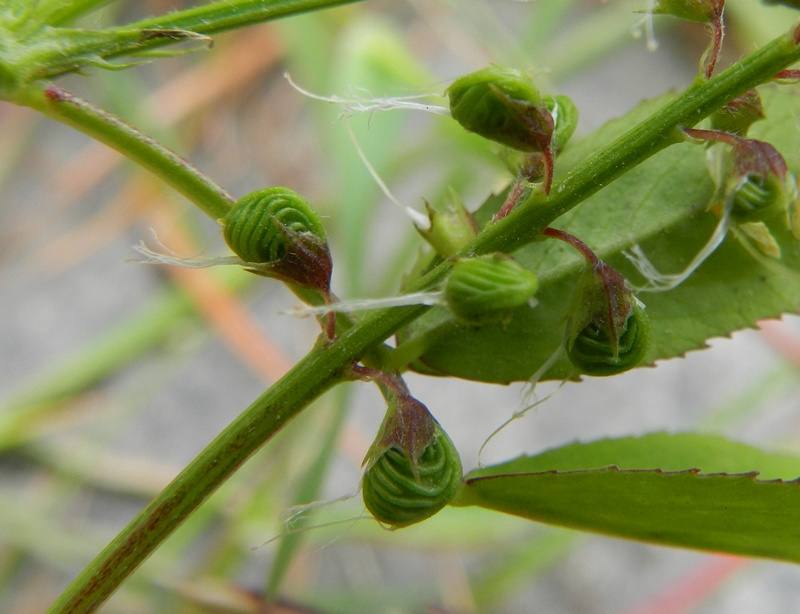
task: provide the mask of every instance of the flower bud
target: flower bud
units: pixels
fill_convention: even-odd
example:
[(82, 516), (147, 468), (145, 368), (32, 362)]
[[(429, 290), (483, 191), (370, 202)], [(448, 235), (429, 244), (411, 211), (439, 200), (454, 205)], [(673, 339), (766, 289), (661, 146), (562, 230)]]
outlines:
[(478, 226), (472, 214), (466, 209), (456, 193), (451, 189), (443, 207), (435, 208), (426, 203), (430, 226), (424, 229), (417, 226), (417, 230), (434, 249), (438, 255), (445, 258), (449, 257), (462, 248), (478, 235)]
[(751, 124), (765, 118), (760, 97), (756, 89), (751, 89), (740, 96), (729, 102), (710, 116), (712, 129), (742, 136), (745, 136)]

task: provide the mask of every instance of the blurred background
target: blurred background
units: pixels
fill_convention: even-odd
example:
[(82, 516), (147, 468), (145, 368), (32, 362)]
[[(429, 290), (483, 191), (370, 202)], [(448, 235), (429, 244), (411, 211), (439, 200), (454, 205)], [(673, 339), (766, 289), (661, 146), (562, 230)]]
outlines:
[[(88, 561), (223, 428), (311, 347), (319, 330), (313, 321), (280, 314), (298, 301), (278, 283), (232, 270), (193, 271), (132, 263), (140, 240), (185, 255), (226, 255), (218, 226), (156, 180), (105, 147), (27, 110), (3, 103), (0, 107), (0, 366), (0, 612), (41, 613)], [(169, 145), (236, 196), (273, 184), (287, 185), (305, 195), (325, 216), (334, 259), (334, 292), (345, 298), (391, 296), (423, 243), (404, 214), (383, 195), (348, 138), (348, 122), (367, 158), (402, 203), (422, 210), (423, 199), (437, 203), (451, 186), (471, 210), (510, 180), (492, 148), (443, 117), (403, 111), (339, 118), (342, 107), (302, 96), (282, 75), (314, 93), (342, 98), (442, 93), (452, 78), (494, 62), (528, 70), (544, 92), (569, 94), (582, 114), (577, 134), (584, 135), (647, 98), (691, 84), (707, 41), (703, 25), (656, 18), (657, 49), (649, 53), (637, 24), (643, 1), (375, 0), (215, 36), (213, 48), (114, 72), (94, 69), (58, 82)], [(383, 417), (384, 404), (376, 388), (363, 384), (339, 387), (320, 400), (260, 451), (173, 536), (101, 610), (107, 613), (503, 613), (536, 612), (625, 614), (795, 612), (800, 601), (800, 569), (791, 565), (661, 548), (548, 527), (481, 510), (450, 508), (423, 524), (391, 533), (367, 518), (357, 492), (361, 461)], [(789, 317), (711, 343), (710, 349), (616, 377), (536, 388), (540, 396), (554, 395), (490, 441), (481, 458), (485, 464), (575, 441), (659, 431), (702, 430), (782, 451), (800, 452), (800, 325)], [(476, 466), (485, 438), (524, 404), (524, 385), (501, 386), (409, 375), (410, 391), (428, 406), (460, 449), (466, 471)], [(788, 28), (797, 13), (747, 0), (728, 0), (724, 65)], [(190, 1), (114, 2), (82, 23), (93, 28), (193, 5)], [(311, 501), (328, 501), (292, 516), (292, 506)], [(265, 594), (284, 604), (264, 609)]]

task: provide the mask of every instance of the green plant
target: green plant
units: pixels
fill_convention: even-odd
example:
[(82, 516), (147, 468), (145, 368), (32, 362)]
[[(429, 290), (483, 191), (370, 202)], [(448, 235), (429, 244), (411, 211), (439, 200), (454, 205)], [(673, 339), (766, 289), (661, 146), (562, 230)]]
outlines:
[[(716, 70), (722, 35), (722, 2), (701, 2), (688, 13), (684, 2), (658, 1), (656, 11), (708, 23), (713, 38), (695, 81), (684, 91), (644, 103), (585, 138), (572, 142), (576, 110), (567, 97), (540, 95), (524, 71), (486, 67), (457, 80), (447, 89), (453, 119), (443, 119), (438, 137), (444, 144), (468, 138), (462, 128), (511, 149), (499, 152), (486, 142), (470, 141), (483, 166), (511, 167), (510, 187), (466, 215), (451, 195), (454, 229), (447, 226), (435, 200), (447, 200), (447, 189), (431, 198), (431, 228), (420, 231), (433, 247), (416, 259), (400, 250), (404, 294), (444, 291), (444, 305), (413, 304), (350, 315), (332, 313), (321, 320), (322, 334), (307, 355), (249, 406), (108, 545), (51, 607), (52, 612), (86, 612), (96, 610), (152, 552), (252, 455), (324, 393), (347, 381), (376, 381), (391, 408), (366, 462), (365, 505), (382, 521), (398, 528), (430, 516), (446, 504), (502, 511), (538, 521), (670, 545), (800, 561), (793, 511), (798, 494), (790, 481), (800, 473), (800, 461), (713, 436), (657, 434), (572, 445), (468, 472), (462, 481), (452, 479), (461, 469), (449, 438), (400, 378), (407, 371), (494, 383), (577, 379), (582, 375), (611, 375), (701, 348), (708, 340), (796, 310), (800, 299), (800, 253), (795, 173), (800, 172), (800, 134), (793, 122), (796, 92), (792, 84), (769, 84), (798, 76), (786, 70), (800, 59), (800, 23), (724, 70)], [(247, 270), (284, 281), (300, 300), (314, 305), (333, 304), (328, 230), (305, 199), (289, 188), (267, 187), (237, 199), (164, 145), (52, 80), (93, 67), (125, 67), (160, 54), (176, 43), (204, 46), (216, 32), (353, 2), (330, 0), (244, 0), (216, 2), (96, 30), (72, 26), (108, 2), (95, 0), (8, 2), (0, 10), (0, 98), (36, 110), (118, 150), (190, 200), (217, 225)], [(349, 269), (346, 294), (356, 290), (364, 259), (362, 193), (347, 180), (354, 164), (337, 150), (348, 201), (330, 212), (331, 225), (341, 224), (342, 262)], [(30, 445), (43, 408), (73, 390), (11, 401), (0, 423), (6, 448)], [(376, 504), (378, 472), (398, 474), (409, 488), (394, 494), (399, 499), (431, 495), (434, 504), (411, 517)], [(341, 425), (342, 409), (330, 421), (299, 498), (314, 499)], [(480, 280), (490, 285), (489, 304), (465, 302), (462, 263), (502, 266)], [(764, 120), (740, 122), (717, 115), (757, 88), (763, 98)], [(284, 540), (266, 590), (275, 599), (297, 541)], [(376, 45), (370, 57), (386, 74), (404, 62), (399, 52)], [(505, 272), (524, 267), (524, 289), (507, 301)], [(653, 290), (660, 270), (677, 276), (666, 292), (634, 292), (634, 285)], [(445, 482), (428, 484), (427, 462), (443, 459)], [(288, 219), (275, 209), (252, 211), (266, 197), (291, 207)], [(466, 184), (469, 170), (452, 168), (452, 184)], [(379, 159), (393, 138), (372, 138)], [(281, 243), (254, 247), (249, 240), (263, 236)], [(238, 276), (235, 284), (275, 283)], [(249, 242), (240, 244), (239, 223)], [(559, 2), (546, 5), (555, 16)]]

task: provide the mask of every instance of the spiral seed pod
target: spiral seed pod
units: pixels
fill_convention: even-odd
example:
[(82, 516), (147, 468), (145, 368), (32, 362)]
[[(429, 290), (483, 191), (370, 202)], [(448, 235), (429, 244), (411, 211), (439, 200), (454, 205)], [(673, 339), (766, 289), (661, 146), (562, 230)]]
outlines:
[(433, 516), (452, 500), (461, 485), (462, 470), (459, 456), (451, 440), (437, 423), (433, 437), (415, 463), (399, 446), (393, 446), (384, 451), (372, 466), (365, 471), (362, 481), (363, 500), (370, 513), (379, 521), (395, 528), (405, 527)]
[(391, 400), (379, 433), (365, 460), (366, 467), (362, 480), (362, 495), (365, 506), (376, 519), (394, 528), (401, 528), (424, 520), (438, 512), (453, 499), (460, 487), (462, 475), (460, 457), (452, 442), (423, 404), (407, 394), (401, 394)]
[(781, 214), (785, 215), (790, 204), (785, 182), (775, 175), (770, 175), (766, 177), (759, 177), (751, 175), (745, 178), (735, 190), (732, 197), (732, 207), (731, 214), (736, 221), (742, 223), (763, 221)]
[(447, 90), (452, 117), (467, 130), (514, 149), (530, 152), (549, 150), (553, 132), (553, 119), (531, 79), (523, 72), (510, 68), (491, 66), (456, 79)]
[(323, 290), (329, 289), (332, 266), (324, 229), (320, 217), (309, 203), (297, 193), (285, 187), (271, 187), (255, 191), (239, 199), (221, 222), (223, 226), (223, 235), (230, 248), (256, 273), (293, 282), (303, 286)]
[(234, 252), (247, 263), (271, 263), (283, 259), (290, 248), (281, 229), (288, 229), (294, 232), (311, 234), (323, 240), (326, 239), (324, 228), (318, 215), (308, 202), (297, 193), (290, 189), (282, 187), (272, 187), (255, 191), (239, 199), (223, 220), (225, 240)]
[(528, 303), (538, 290), (538, 279), (536, 275), (524, 268), (508, 256), (498, 254), (458, 260), (454, 265), (444, 287), (444, 296), (447, 307), (461, 323), (469, 325), (479, 325), (508, 319), (514, 310)]
[(612, 332), (605, 322), (594, 319), (576, 333), (567, 343), (567, 353), (570, 360), (583, 374), (594, 376), (606, 376), (621, 373), (638, 365), (649, 347), (650, 329), (648, 316), (640, 305), (636, 303), (620, 330)]

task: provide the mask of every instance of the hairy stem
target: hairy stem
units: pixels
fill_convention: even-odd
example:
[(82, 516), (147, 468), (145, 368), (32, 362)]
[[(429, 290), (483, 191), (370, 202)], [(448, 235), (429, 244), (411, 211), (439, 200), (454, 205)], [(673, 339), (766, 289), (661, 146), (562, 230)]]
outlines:
[[(139, 514), (66, 590), (51, 609), (50, 613), (79, 614), (94, 611), (219, 485), (259, 447), (319, 395), (346, 378), (353, 364), (396, 331), (424, 313), (429, 308), (421, 305), (385, 309), (370, 314), (347, 330), (334, 342), (317, 346), (285, 376), (257, 400), (218, 437), (146, 508)], [(461, 254), (479, 254), (497, 251), (508, 253), (535, 239), (552, 221), (625, 172), (669, 145), (682, 139), (681, 128), (692, 126), (725, 103), (749, 89), (769, 80), (778, 72), (800, 59), (800, 27), (777, 39), (717, 77), (697, 82), (646, 121), (576, 168), (562, 181), (554, 186), (549, 198), (533, 193), (505, 218), (487, 227)], [(448, 259), (407, 288), (409, 292), (418, 292), (439, 284), (453, 265)]]

